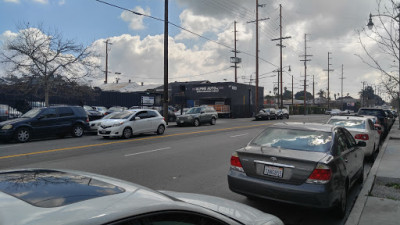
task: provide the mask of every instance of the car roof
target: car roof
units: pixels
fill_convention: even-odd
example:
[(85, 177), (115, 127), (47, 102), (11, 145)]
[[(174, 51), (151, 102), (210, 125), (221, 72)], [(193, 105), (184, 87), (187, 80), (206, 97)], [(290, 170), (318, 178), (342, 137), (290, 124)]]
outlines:
[[(24, 169), (16, 171), (19, 173), (40, 173), (40, 171), (55, 172), (65, 173), (84, 178), (87, 185), (96, 186), (100, 188), (104, 186), (109, 187), (115, 186), (124, 190), (123, 192), (88, 199), (54, 207), (50, 207), (36, 206), (26, 201), (0, 191), (0, 224), (54, 224), (54, 221), (61, 221), (65, 224), (101, 224), (134, 215), (142, 214), (151, 211), (157, 211), (174, 209), (183, 210), (191, 206), (181, 203), (168, 196), (142, 186), (117, 179), (89, 173), (66, 170), (28, 169)], [(40, 187), (45, 187), (54, 177), (50, 179), (47, 175), (47, 179), (34, 183), (40, 186), (27, 192), (19, 193), (21, 195), (31, 195), (48, 194), (49, 199), (45, 200), (51, 204), (59, 205), (64, 199), (52, 197), (52, 192), (40, 191)], [(25, 185), (35, 178), (29, 177), (19, 177), (15, 176), (14, 179), (8, 180), (8, 188), (17, 188)], [(77, 196), (77, 192), (69, 192), (70, 188), (64, 188), (63, 191), (67, 191), (63, 195), (73, 198)], [(4, 176), (0, 176), (0, 185), (7, 185)], [(0, 174), (16, 172), (15, 171), (1, 171)], [(56, 179), (55, 181), (61, 181)]]
[[(345, 115), (343, 116), (333, 116), (329, 119), (331, 120), (332, 119), (349, 120), (366, 120), (371, 119), (371, 118), (364, 116), (353, 116)], [(373, 117), (375, 117), (374, 115)]]
[(284, 122), (280, 123), (277, 123), (271, 126), (271, 127), (278, 128), (293, 129), (302, 130), (311, 130), (327, 132), (332, 132), (335, 126), (329, 124), (317, 123), (296, 122), (295, 122)]

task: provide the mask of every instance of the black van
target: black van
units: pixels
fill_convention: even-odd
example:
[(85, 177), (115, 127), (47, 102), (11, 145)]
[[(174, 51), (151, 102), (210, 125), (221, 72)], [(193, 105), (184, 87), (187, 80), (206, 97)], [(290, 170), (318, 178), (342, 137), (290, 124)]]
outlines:
[(63, 137), (70, 134), (75, 137), (81, 137), (86, 129), (88, 129), (88, 125), (89, 119), (84, 109), (79, 106), (54, 106), (56, 107), (36, 108), (29, 111), (17, 119), (8, 120), (0, 123), (0, 139), (6, 140), (10, 140), (14, 139), (18, 142), (27, 142), (33, 137), (46, 137), (54, 135), (61, 137)]

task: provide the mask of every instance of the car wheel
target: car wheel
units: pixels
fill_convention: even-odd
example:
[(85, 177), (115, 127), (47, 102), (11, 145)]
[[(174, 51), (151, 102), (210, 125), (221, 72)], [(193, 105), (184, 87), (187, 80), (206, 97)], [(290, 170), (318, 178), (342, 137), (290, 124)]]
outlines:
[(211, 125), (215, 125), (216, 123), (216, 119), (214, 118), (212, 118), (210, 122)]
[(268, 117), (265, 119), (270, 120), (271, 119), (270, 116), (266, 116)]
[(131, 137), (132, 136), (132, 132), (131, 128), (126, 128), (123, 130), (122, 137), (126, 139), (127, 139)]
[(158, 135), (162, 135), (165, 131), (165, 127), (163, 125), (159, 125), (156, 132)]
[(197, 127), (200, 125), (200, 121), (197, 119), (195, 119), (194, 122), (194, 126)]
[(340, 200), (334, 209), (334, 215), (339, 218), (343, 218), (345, 216), (347, 207), (347, 182), (346, 185), (344, 189), (342, 191), (340, 198)]
[(84, 131), (84, 129), (82, 125), (78, 124), (74, 125), (74, 126), (72, 130), (72, 136), (75, 137), (81, 137), (83, 135)]
[(30, 140), (31, 136), (30, 134), (31, 134), (30, 130), (27, 128), (20, 128), (16, 131), (15, 135), (15, 139), (16, 141), (21, 143), (28, 142)]

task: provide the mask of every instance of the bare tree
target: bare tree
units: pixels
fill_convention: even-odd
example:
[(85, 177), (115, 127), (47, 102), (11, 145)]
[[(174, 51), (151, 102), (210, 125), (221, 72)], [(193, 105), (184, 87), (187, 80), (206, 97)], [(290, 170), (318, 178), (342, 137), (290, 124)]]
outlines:
[[(397, 98), (397, 94), (399, 79), (398, 69), (399, 61), (399, 24), (399, 11), (398, 4), (391, 0), (377, 0), (377, 7), (376, 12), (372, 12), (370, 18), (373, 23), (372, 30), (364, 29), (359, 32), (359, 41), (365, 53), (363, 56), (357, 55), (364, 63), (377, 70), (382, 74), (381, 79), (381, 83), (386, 90), (386, 92), (394, 98)], [(397, 63), (397, 66), (391, 62)]]
[(26, 77), (30, 77), (43, 88), (46, 107), (49, 105), (49, 97), (51, 89), (56, 86), (56, 77), (61, 77), (67, 81), (75, 82), (84, 77), (91, 76), (95, 73), (99, 66), (94, 62), (97, 56), (87, 47), (77, 44), (72, 40), (65, 40), (59, 32), (44, 30), (41, 25), (37, 28), (30, 27), (28, 23), (21, 27), (16, 37), (5, 42), (4, 47), (0, 54), (0, 62), (6, 65), (7, 70), (9, 76)]

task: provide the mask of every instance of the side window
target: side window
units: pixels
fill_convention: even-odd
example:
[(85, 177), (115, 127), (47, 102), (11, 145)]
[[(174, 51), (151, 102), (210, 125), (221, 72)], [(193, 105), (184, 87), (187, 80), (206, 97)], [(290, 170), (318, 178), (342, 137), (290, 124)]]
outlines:
[(56, 118), (57, 116), (56, 109), (54, 108), (48, 108), (44, 110), (41, 114), (42, 117), (45, 118)]
[(337, 142), (338, 154), (342, 153), (343, 152), (347, 151), (348, 148), (348, 144), (347, 139), (341, 131), (342, 130), (338, 130), (337, 135)]
[(148, 116), (149, 118), (156, 117), (158, 116), (156, 112), (152, 111), (148, 111)]
[(345, 136), (346, 134), (347, 139), (350, 144), (351, 147), (353, 147), (357, 145), (357, 143), (354, 138), (349, 131), (345, 130), (344, 129)]
[(373, 122), (369, 119), (367, 120), (370, 128), (370, 130), (374, 130), (375, 129), (374, 126)]
[(147, 111), (140, 111), (142, 112), (138, 112), (135, 116), (136, 117), (140, 117), (142, 119), (148, 118), (148, 114)]
[(195, 213), (187, 212), (163, 212), (159, 213), (154, 213), (150, 215), (145, 215), (138, 217), (125, 219), (125, 220), (109, 224), (112, 225), (228, 225), (228, 224), (208, 216)]
[(73, 116), (74, 114), (72, 109), (68, 107), (60, 107), (62, 108), (57, 108), (58, 113), (60, 117), (62, 117)]

